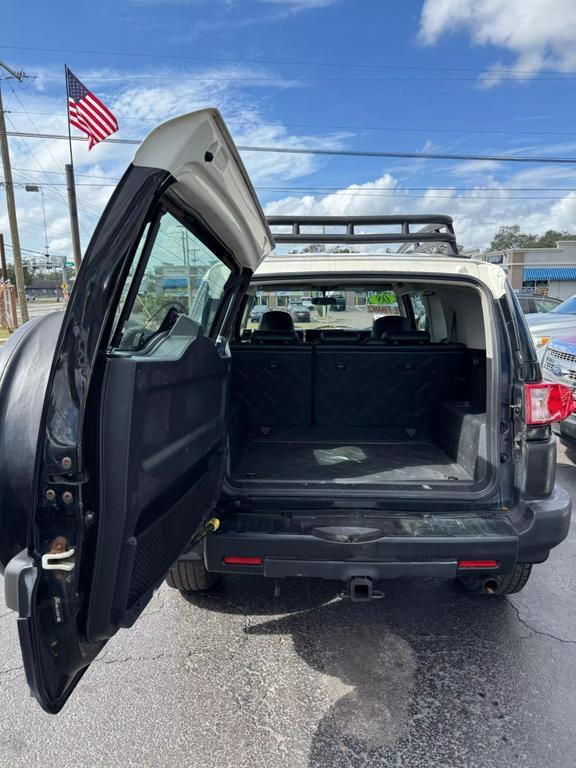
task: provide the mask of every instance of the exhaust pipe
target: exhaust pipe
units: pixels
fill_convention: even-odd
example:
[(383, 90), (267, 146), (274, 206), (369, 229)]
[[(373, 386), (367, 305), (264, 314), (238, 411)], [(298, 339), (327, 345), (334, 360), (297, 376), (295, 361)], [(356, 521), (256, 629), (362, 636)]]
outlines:
[(370, 577), (357, 576), (350, 579), (348, 583), (348, 589), (347, 596), (354, 602), (366, 602), (372, 599), (384, 597), (384, 593), (373, 589), (373, 581)]
[(499, 583), (496, 579), (490, 578), (484, 581), (483, 584), (484, 591), (488, 594), (492, 594), (496, 593), (499, 587)]

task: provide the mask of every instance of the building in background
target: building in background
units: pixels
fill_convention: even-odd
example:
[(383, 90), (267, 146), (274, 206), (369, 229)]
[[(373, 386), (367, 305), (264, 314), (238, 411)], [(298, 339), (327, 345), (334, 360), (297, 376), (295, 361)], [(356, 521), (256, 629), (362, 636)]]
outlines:
[(63, 299), (62, 279), (39, 279), (33, 279), (31, 283), (26, 288), (26, 294), (29, 300), (44, 299)]
[(567, 241), (558, 241), (555, 248), (527, 248), (488, 252), (481, 255), (482, 259), (492, 263), (501, 264), (507, 272), (512, 287), (517, 291), (531, 291), (559, 298), (563, 300), (576, 294), (576, 239)]

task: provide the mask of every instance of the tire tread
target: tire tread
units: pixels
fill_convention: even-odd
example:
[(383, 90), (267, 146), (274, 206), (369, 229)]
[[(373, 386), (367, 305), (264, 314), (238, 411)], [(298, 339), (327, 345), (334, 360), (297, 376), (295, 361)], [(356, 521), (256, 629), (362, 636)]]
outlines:
[(207, 571), (202, 561), (181, 560), (176, 562), (171, 568), (166, 577), (166, 581), (169, 586), (182, 592), (191, 592), (206, 591), (212, 588), (217, 581), (218, 575)]
[(505, 595), (514, 594), (522, 590), (528, 581), (532, 570), (532, 563), (517, 563), (509, 574), (499, 575), (493, 577), (485, 576), (463, 576), (459, 577), (459, 581), (466, 590), (474, 594), (485, 595), (484, 583), (487, 578), (494, 578), (498, 583), (498, 587), (491, 595)]

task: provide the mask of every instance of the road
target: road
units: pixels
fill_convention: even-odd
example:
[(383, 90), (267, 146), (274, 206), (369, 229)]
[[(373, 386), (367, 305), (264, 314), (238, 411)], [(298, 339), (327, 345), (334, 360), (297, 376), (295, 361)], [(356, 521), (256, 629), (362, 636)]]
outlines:
[(37, 300), (28, 302), (28, 311), (30, 319), (56, 311), (63, 311), (66, 305), (62, 301), (58, 302), (55, 300)]
[[(135, 627), (114, 637), (85, 677), (65, 709), (56, 719), (43, 713), (29, 696), (21, 667), (14, 616), (0, 604), (0, 764), (12, 767), (161, 766), (280, 768), (480, 767), (563, 768), (573, 765), (576, 752), (576, 568), (576, 526), (569, 537), (535, 572), (525, 592), (508, 599), (476, 598), (462, 593), (453, 583), (403, 580), (389, 583), (387, 598), (361, 606), (337, 598), (337, 585), (291, 581), (276, 600), (270, 581), (231, 577), (213, 596), (188, 601), (166, 586), (161, 589)], [(575, 451), (559, 448), (559, 479), (574, 496), (576, 491)]]

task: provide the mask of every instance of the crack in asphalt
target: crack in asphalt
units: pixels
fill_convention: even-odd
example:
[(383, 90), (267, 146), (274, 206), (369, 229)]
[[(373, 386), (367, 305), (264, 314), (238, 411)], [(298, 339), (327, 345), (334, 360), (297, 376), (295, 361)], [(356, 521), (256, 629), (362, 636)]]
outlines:
[(0, 676), (3, 676), (9, 673), (22, 670), (24, 669), (24, 665), (22, 664), (17, 666), (0, 670)]
[(144, 661), (154, 661), (164, 657), (171, 658), (189, 658), (192, 654), (192, 650), (184, 654), (172, 654), (165, 650), (164, 652), (150, 656), (135, 656), (131, 655), (121, 658), (113, 658), (109, 659), (105, 658), (99, 659), (95, 659), (93, 663), (110, 664), (119, 664), (131, 661), (139, 662)]
[[(563, 644), (572, 645), (576, 645), (576, 640), (563, 638), (551, 633), (535, 628), (524, 619), (522, 617), (520, 613), (520, 609), (513, 603), (510, 600), (509, 603), (515, 612), (518, 622), (528, 630), (533, 633), (532, 636), (535, 635), (542, 636), (559, 642)], [(523, 638), (527, 640), (531, 638)]]

